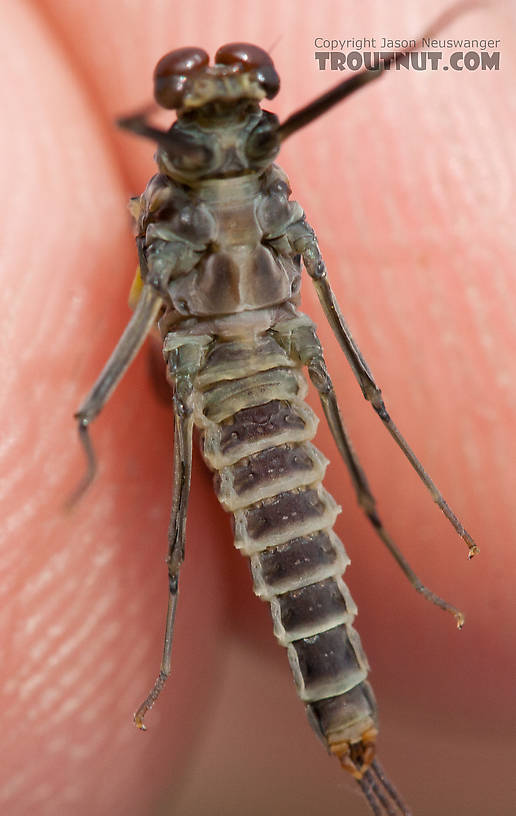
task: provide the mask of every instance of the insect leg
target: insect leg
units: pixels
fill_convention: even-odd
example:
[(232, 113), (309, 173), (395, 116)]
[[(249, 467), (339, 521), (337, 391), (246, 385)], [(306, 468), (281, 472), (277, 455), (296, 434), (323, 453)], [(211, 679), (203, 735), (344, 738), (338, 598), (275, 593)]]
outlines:
[(194, 380), (199, 368), (203, 353), (204, 337), (198, 341), (195, 337), (192, 342), (173, 349), (168, 359), (168, 373), (170, 381), (175, 385), (173, 400), (174, 414), (174, 472), (172, 508), (168, 532), (168, 551), (167, 558), (169, 595), (163, 651), (159, 674), (152, 689), (134, 715), (134, 722), (139, 729), (146, 730), (144, 719), (146, 712), (152, 707), (159, 696), (170, 673), (174, 623), (178, 592), (178, 583), (180, 568), (184, 559), (187, 507), (191, 480)]
[(170, 673), (174, 621), (177, 602), (179, 573), (184, 554), (186, 516), (191, 477), (192, 443), (192, 435), (193, 423), (191, 401), (191, 384), (178, 377), (173, 400), (174, 408), (174, 473), (172, 509), (168, 533), (168, 553), (167, 557), (169, 593), (162, 661), (159, 674), (154, 685), (149, 694), (140, 706), (134, 716), (135, 725), (142, 730), (147, 730), (143, 721), (146, 713), (153, 705), (161, 692)]
[(90, 392), (75, 415), (78, 425), (79, 438), (86, 454), (87, 470), (82, 480), (67, 501), (67, 506), (72, 507), (82, 496), (93, 480), (96, 473), (96, 459), (88, 429), (90, 424), (98, 415), (139, 350), (156, 319), (162, 304), (161, 296), (153, 287), (145, 284), (135, 310), (118, 343)]
[(306, 366), (311, 380), (319, 394), (326, 419), (338, 449), (350, 473), (358, 502), (379, 536), (414, 588), (428, 600), (455, 617), (458, 628), (462, 628), (464, 621), (463, 613), (427, 588), (420, 580), (386, 530), (377, 513), (375, 499), (370, 489), (366, 476), (354, 450), (350, 439), (342, 420), (335, 391), (327, 369), (321, 345), (314, 326), (311, 321), (301, 322), (296, 320), (289, 336), (288, 349), (289, 354)]
[(201, 144), (189, 135), (176, 129), (163, 130), (154, 126), (147, 121), (148, 109), (118, 118), (117, 123), (118, 127), (143, 137), (155, 141), (164, 148), (172, 159), (176, 159), (190, 166), (202, 166), (211, 160), (212, 154), (209, 148)]
[(420, 51), (425, 41), (434, 37), (463, 13), (482, 5), (474, 0), (460, 0), (437, 17), (425, 32), (419, 37), (414, 46), (406, 48), (401, 51), (383, 55), (381, 61), (377, 67), (366, 68), (338, 84), (289, 116), (280, 126), (278, 130), (278, 135), (282, 142), (294, 133), (306, 126), (344, 99), (371, 82), (381, 77), (383, 73), (412, 51)]
[(403, 452), (416, 472), (431, 494), (434, 501), (439, 507), (468, 547), (470, 558), (479, 552), (477, 545), (444, 499), (441, 493), (408, 444), (389, 415), (382, 398), (381, 391), (377, 385), (367, 364), (353, 338), (340, 310), (339, 306), (328, 280), (326, 268), (320, 252), (314, 232), (303, 219), (289, 227), (289, 239), (294, 250), (302, 255), (305, 268), (312, 279), (325, 314), (334, 333), (345, 354), (355, 376), (358, 381), (365, 399), (369, 401), (391, 435)]

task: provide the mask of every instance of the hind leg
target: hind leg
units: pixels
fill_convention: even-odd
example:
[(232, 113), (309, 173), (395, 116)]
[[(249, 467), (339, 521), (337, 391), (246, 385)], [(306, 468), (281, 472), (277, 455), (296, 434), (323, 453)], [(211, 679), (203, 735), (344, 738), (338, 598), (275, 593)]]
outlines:
[(275, 335), (292, 358), (306, 366), (311, 380), (318, 392), (328, 425), (340, 453), (349, 471), (358, 501), (375, 530), (414, 588), (428, 600), (454, 616), (459, 629), (464, 625), (464, 614), (434, 593), (422, 583), (385, 528), (376, 510), (376, 501), (370, 489), (366, 476), (355, 452), (341, 416), (335, 391), (328, 372), (321, 345), (312, 322), (307, 317), (305, 322), (298, 319), (280, 324), (275, 328)]

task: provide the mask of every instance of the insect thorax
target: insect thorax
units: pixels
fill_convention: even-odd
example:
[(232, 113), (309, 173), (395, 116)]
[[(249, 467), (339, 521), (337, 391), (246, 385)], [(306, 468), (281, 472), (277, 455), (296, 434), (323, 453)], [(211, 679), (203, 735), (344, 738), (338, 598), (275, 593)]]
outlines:
[(253, 172), (222, 178), (208, 178), (193, 184), (181, 184), (162, 172), (151, 180), (138, 205), (138, 232), (144, 242), (149, 274), (166, 293), (167, 309), (166, 327), (190, 317), (208, 318), (277, 306), (288, 301), (297, 302), (300, 285), (300, 269), (299, 260), (286, 237), (287, 227), (303, 218), (303, 211), (297, 203), (289, 200), (290, 190), (286, 176), (279, 167), (274, 165), (260, 173)]

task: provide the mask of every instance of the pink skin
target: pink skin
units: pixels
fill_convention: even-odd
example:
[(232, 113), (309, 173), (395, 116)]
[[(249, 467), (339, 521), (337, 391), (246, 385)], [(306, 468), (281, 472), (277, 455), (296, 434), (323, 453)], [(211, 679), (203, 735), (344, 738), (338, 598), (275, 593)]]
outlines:
[[(359, 10), (355, 3), (319, 0), (301, 13), (299, 3), (189, 2), (178, 15), (169, 0), (136, 3), (44, 0), (38, 4), (7, 3), (2, 27), (4, 140), (3, 226), (4, 294), (2, 372), (4, 508), (5, 535), (2, 544), (3, 741), (0, 801), (10, 816), (25, 814), (262, 813), (365, 813), (365, 807), (309, 731), (281, 650), (274, 646), (266, 607), (253, 599), (246, 564), (232, 551), (229, 523), (213, 496), (209, 474), (196, 460), (174, 656), (174, 675), (142, 736), (132, 727), (131, 716), (158, 670), (166, 600), (164, 557), (171, 484), (171, 414), (152, 394), (145, 353), (138, 358), (92, 431), (101, 464), (98, 480), (72, 515), (60, 509), (83, 467), (71, 417), (128, 320), (126, 297), (136, 262), (125, 199), (142, 190), (153, 169), (151, 144), (114, 131), (112, 120), (150, 100), (152, 66), (169, 49), (198, 43), (212, 54), (220, 44), (238, 39), (271, 47), (284, 89), (269, 107), (284, 117), (337, 79), (316, 69), (312, 49), (315, 35), (417, 35), (436, 11), (424, 2), (396, 2)], [(286, 143), (280, 159), (319, 239), (341, 306), (379, 383), (392, 416), (483, 550), (473, 563), (361, 396), (306, 279), (303, 308), (317, 321), (346, 419), (388, 527), (425, 582), (467, 612), (467, 627), (458, 634), (451, 619), (416, 596), (364, 521), (324, 422), (317, 443), (332, 460), (325, 484), (344, 507), (337, 528), (354, 562), (346, 577), (361, 611), (357, 623), (368, 653), (382, 717), (381, 757), (418, 815), (512, 813), (515, 703), (514, 500), (510, 487), (514, 461), (514, 229), (514, 116), (510, 119), (514, 50), (505, 38), (500, 72), (392, 73)], [(444, 36), (504, 37), (511, 28), (509, 12), (494, 8), (471, 12)]]

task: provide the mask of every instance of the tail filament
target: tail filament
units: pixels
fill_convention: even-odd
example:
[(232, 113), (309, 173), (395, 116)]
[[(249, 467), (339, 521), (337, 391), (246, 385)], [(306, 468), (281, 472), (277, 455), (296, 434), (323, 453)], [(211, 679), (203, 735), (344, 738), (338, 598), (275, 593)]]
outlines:
[(357, 780), (374, 816), (411, 816), (411, 813), (392, 784), (387, 777), (382, 767), (376, 758), (361, 779)]

